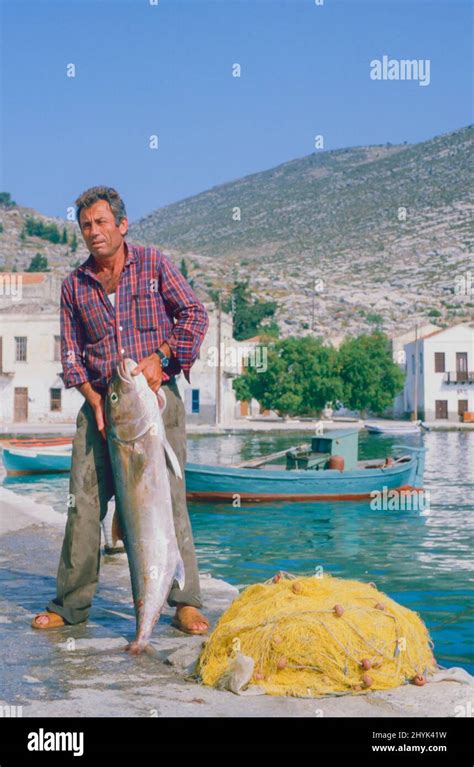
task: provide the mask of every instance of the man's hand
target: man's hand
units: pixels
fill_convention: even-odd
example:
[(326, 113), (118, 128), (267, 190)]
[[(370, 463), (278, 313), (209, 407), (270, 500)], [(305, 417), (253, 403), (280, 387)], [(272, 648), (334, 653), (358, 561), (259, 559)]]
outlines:
[(105, 441), (106, 437), (106, 433), (105, 429), (106, 425), (105, 412), (105, 401), (103, 396), (90, 385), (89, 381), (76, 387), (83, 395), (94, 412), (98, 430)]
[(100, 433), (104, 440), (106, 439), (106, 433), (105, 402), (103, 397), (99, 395), (99, 400), (95, 404), (91, 404), (96, 419), (97, 427)]
[(131, 372), (132, 375), (137, 375), (142, 371), (150, 388), (156, 393), (159, 389), (162, 382), (163, 374), (160, 357), (155, 353), (153, 353), (149, 356), (144, 358)]

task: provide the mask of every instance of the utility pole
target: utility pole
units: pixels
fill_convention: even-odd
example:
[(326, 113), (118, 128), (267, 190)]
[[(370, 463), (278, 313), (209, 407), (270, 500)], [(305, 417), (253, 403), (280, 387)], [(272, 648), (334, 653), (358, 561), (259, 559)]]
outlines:
[(312, 303), (312, 314), (311, 325), (311, 329), (314, 333), (315, 313), (315, 304), (316, 284), (316, 280), (313, 281)]
[(416, 324), (415, 329), (415, 363), (414, 386), (414, 399), (412, 417), (413, 422), (418, 420), (418, 374), (419, 370), (418, 361), (418, 324)]
[(217, 359), (216, 382), (216, 411), (215, 422), (216, 426), (220, 426), (221, 420), (221, 363), (222, 365), (221, 356), (221, 297), (219, 292), (217, 300)]

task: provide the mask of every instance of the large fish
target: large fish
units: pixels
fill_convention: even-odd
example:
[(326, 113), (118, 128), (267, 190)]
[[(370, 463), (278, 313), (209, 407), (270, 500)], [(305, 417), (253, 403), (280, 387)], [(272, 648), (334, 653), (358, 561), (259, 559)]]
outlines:
[(116, 515), (113, 526), (113, 537), (123, 539), (128, 558), (136, 619), (136, 636), (126, 649), (135, 654), (144, 650), (175, 578), (180, 588), (184, 587), (184, 567), (177, 542), (173, 518), (168, 466), (178, 478), (183, 478), (178, 460), (166, 437), (162, 414), (166, 404), (166, 396), (162, 388), (153, 393), (142, 372), (132, 377), (131, 370), (138, 364), (127, 357), (118, 364), (109, 385), (105, 402), (107, 442), (114, 476), (116, 499)]

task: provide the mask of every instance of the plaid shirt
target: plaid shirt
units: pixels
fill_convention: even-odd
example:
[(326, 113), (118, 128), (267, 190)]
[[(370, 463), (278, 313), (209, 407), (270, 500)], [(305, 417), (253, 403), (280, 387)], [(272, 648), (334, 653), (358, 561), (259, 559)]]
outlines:
[(124, 268), (116, 289), (114, 308), (93, 268), (94, 260), (92, 255), (63, 281), (61, 295), (61, 359), (63, 370), (61, 376), (67, 389), (88, 381), (96, 388), (105, 390), (120, 358), (129, 357), (138, 362), (158, 349), (166, 341), (174, 353), (163, 375), (163, 381), (182, 371), (190, 383), (190, 369), (197, 356), (209, 324), (207, 312), (177, 267), (157, 249), (124, 242), (126, 254)]

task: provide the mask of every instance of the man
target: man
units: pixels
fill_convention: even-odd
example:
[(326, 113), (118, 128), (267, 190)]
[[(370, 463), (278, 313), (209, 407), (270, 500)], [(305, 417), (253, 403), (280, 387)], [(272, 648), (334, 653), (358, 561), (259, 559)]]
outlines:
[[(179, 270), (158, 250), (130, 244), (124, 240), (129, 225), (124, 204), (117, 191), (108, 187), (92, 187), (75, 200), (77, 218), (90, 257), (63, 281), (61, 296), (61, 356), (65, 388), (76, 386), (86, 399), (76, 420), (77, 430), (73, 444), (68, 517), (57, 576), (57, 595), (31, 623), (35, 629), (49, 629), (87, 621), (97, 584), (100, 564), (100, 524), (107, 512), (107, 503), (114, 493), (113, 477), (107, 447), (104, 403), (107, 385), (120, 358), (130, 357), (138, 362), (133, 374), (143, 373), (153, 391), (166, 386), (167, 405), (163, 417), (167, 437), (179, 460), (183, 475), (186, 457), (185, 410), (174, 379), (182, 370), (187, 380), (209, 324), (208, 314)], [(172, 624), (186, 633), (201, 634), (208, 632), (209, 622), (197, 609), (202, 606), (194, 543), (186, 504), (185, 485), (170, 472), (173, 513), (178, 544), (185, 568), (185, 583), (182, 591), (174, 581), (168, 596), (168, 604), (177, 608)]]

